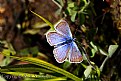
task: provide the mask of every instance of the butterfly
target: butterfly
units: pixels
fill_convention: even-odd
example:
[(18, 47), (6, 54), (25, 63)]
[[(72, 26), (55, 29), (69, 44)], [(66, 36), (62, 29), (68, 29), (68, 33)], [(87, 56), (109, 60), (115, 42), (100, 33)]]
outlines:
[(46, 32), (48, 33), (46, 35), (47, 41), (51, 46), (55, 46), (54, 47), (53, 53), (55, 58), (58, 63), (62, 63), (67, 60), (71, 63), (79, 63), (83, 61), (83, 58), (80, 51), (75, 42), (75, 40), (72, 36), (72, 34), (68, 24), (63, 18), (62, 20), (61, 20), (54, 26), (55, 30), (55, 31)]

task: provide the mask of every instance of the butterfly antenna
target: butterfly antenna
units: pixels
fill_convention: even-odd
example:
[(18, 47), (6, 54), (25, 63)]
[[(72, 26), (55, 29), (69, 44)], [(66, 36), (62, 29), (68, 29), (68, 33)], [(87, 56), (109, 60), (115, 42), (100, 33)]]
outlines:
[(81, 44), (77, 41), (76, 41), (78, 44), (80, 49), (83, 51), (88, 63), (93, 67), (93, 69), (97, 70), (96, 69), (96, 68), (94, 64), (92, 64), (87, 54), (87, 53)]

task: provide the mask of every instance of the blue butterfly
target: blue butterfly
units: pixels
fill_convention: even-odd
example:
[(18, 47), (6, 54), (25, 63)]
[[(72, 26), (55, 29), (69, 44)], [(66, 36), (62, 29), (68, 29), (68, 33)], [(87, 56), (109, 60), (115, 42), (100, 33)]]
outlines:
[(74, 41), (73, 37), (72, 36), (71, 31), (68, 24), (65, 20), (61, 20), (53, 27), (55, 27), (55, 31), (48, 32), (46, 35), (47, 41), (50, 45), (55, 47), (53, 51), (54, 56), (56, 60), (58, 63), (62, 63), (66, 60), (67, 60), (71, 63), (79, 63), (83, 61), (83, 59), (81, 53), (78, 48), (75, 42)]

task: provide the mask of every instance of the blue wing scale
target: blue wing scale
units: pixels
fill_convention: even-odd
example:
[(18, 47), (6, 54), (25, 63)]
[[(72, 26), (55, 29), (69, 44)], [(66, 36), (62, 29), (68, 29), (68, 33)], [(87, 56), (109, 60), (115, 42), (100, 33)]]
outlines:
[(70, 29), (68, 23), (64, 20), (60, 20), (60, 22), (59, 22), (55, 25), (55, 29), (57, 32), (58, 33), (59, 33), (63, 35), (68, 38), (72, 38), (71, 30)]
[(66, 41), (66, 38), (62, 35), (56, 32), (48, 32), (46, 35), (47, 40), (50, 45), (53, 46), (60, 44)]
[(71, 51), (70, 49), (71, 52), (69, 56), (69, 61), (72, 63), (79, 63), (83, 61), (83, 58), (80, 51), (77, 46), (75, 42), (72, 42), (71, 45)]
[(68, 54), (70, 49), (70, 45), (69, 44), (65, 44), (63, 45), (58, 47), (53, 50), (53, 53), (55, 58), (58, 63), (63, 63), (65, 61), (68, 56)]

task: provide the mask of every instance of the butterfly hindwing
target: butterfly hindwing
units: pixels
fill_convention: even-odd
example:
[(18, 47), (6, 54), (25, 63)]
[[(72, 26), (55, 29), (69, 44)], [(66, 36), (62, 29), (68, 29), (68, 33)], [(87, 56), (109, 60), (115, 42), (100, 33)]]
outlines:
[(68, 56), (69, 51), (70, 49), (70, 45), (69, 44), (65, 44), (63, 45), (62, 45), (58, 47), (53, 50), (53, 53), (57, 62), (59, 63), (63, 63)]
[(68, 24), (65, 20), (60, 20), (60, 22), (58, 22), (55, 26), (55, 31), (53, 32), (48, 32), (46, 35), (47, 41), (50, 45), (55, 47), (53, 51), (54, 56), (57, 62), (59, 63), (63, 63), (66, 59), (70, 61), (70, 63), (79, 63), (83, 61), (83, 58), (80, 51), (77, 46), (72, 37), (71, 31)]
[(71, 52), (69, 56), (69, 61), (72, 63), (79, 63), (83, 61), (83, 58), (80, 51), (77, 46), (75, 42), (72, 42), (71, 45), (71, 51), (70, 49)]
[(57, 45), (66, 41), (66, 40), (63, 35), (60, 34), (56, 32), (48, 32), (46, 35), (47, 40), (50, 45), (52, 46)]

